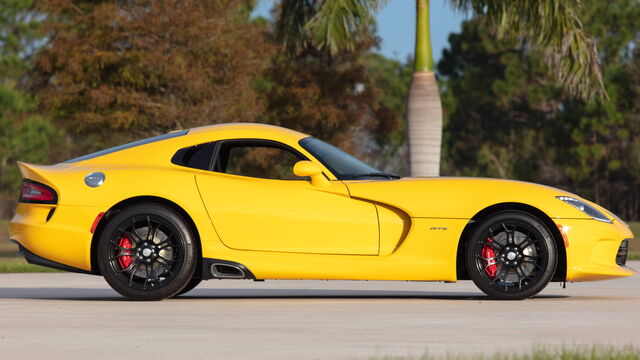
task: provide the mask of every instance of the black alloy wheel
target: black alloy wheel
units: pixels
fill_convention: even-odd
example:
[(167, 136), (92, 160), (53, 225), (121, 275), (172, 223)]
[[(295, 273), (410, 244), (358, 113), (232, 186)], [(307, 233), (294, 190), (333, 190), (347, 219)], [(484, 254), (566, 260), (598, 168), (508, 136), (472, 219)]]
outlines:
[(159, 300), (174, 296), (184, 289), (193, 277), (196, 261), (196, 246), (190, 230), (182, 218), (170, 209), (157, 204), (142, 204), (127, 208), (116, 215), (108, 223), (101, 235), (97, 253), (99, 267), (105, 279), (114, 290), (131, 300)]
[(494, 299), (507, 300), (518, 300), (528, 298), (538, 293), (545, 288), (552, 278), (557, 265), (557, 251), (555, 243), (550, 232), (545, 225), (536, 218), (526, 213), (511, 211), (496, 214), (483, 221), (474, 232), (466, 247), (465, 254), (465, 262), (466, 268), (471, 278), (479, 289)]
[(202, 280), (201, 276), (196, 276), (194, 273), (194, 276), (184, 288), (174, 296), (179, 296), (184, 294), (192, 290), (199, 285), (202, 281)]

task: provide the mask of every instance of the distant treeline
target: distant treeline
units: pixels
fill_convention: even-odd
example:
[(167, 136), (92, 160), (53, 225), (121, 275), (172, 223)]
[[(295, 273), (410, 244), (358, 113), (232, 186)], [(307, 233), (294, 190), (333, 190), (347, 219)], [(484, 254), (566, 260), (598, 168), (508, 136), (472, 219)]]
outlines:
[[(117, 2), (112, 1), (14, 0), (0, 7), (0, 198), (0, 217), (7, 217), (21, 180), (14, 161), (55, 162), (93, 150), (176, 129), (215, 123), (245, 121), (270, 123), (304, 131), (331, 142), (388, 171), (407, 173), (404, 114), (412, 67), (411, 58), (403, 63), (374, 53), (379, 42), (374, 25), (357, 40), (357, 44), (337, 56), (310, 47), (288, 54), (271, 21), (251, 16), (254, 0), (184, 0)], [(584, 25), (597, 39), (609, 101), (585, 103), (567, 95), (552, 79), (538, 55), (515, 41), (499, 41), (483, 27), (483, 18), (466, 21), (460, 34), (451, 34), (450, 43), (438, 66), (445, 117), (442, 174), (498, 177), (526, 180), (561, 187), (601, 203), (628, 220), (639, 220), (640, 124), (637, 101), (640, 82), (637, 39), (640, 28), (640, 5), (631, 0), (585, 1)]]

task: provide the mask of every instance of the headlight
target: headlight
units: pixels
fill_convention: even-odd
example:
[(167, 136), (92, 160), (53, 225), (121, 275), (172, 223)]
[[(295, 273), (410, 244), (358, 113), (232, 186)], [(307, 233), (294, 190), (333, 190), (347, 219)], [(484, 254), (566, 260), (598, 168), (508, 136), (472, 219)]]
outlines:
[(572, 197), (564, 196), (557, 196), (558, 199), (564, 201), (564, 202), (573, 206), (586, 214), (596, 220), (609, 223), (612, 223), (612, 220), (610, 219), (604, 214), (600, 211), (594, 207), (582, 201)]

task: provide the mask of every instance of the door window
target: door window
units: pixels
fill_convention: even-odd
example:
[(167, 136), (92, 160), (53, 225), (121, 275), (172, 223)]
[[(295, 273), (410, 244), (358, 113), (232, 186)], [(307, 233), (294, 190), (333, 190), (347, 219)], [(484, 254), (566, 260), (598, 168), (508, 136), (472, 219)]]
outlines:
[(217, 160), (214, 167), (214, 171), (235, 175), (253, 177), (267, 179), (290, 180), (305, 180), (306, 178), (295, 176), (293, 173), (293, 167), (296, 162), (305, 159), (301, 154), (295, 152), (284, 145), (277, 143), (257, 141), (229, 141), (222, 143), (218, 153)]

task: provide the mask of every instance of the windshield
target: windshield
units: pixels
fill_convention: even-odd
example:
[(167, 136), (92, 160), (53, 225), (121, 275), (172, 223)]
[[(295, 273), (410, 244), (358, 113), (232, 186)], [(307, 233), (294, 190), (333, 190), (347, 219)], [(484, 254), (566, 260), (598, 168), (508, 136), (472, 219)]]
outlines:
[(380, 171), (355, 158), (351, 155), (327, 143), (312, 137), (308, 137), (299, 141), (300, 145), (309, 152), (333, 173), (340, 180), (360, 178), (360, 176), (376, 174), (382, 174)]

